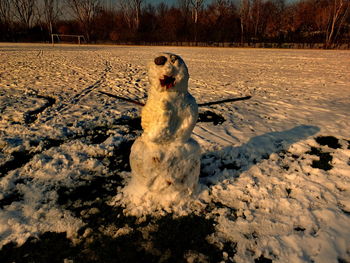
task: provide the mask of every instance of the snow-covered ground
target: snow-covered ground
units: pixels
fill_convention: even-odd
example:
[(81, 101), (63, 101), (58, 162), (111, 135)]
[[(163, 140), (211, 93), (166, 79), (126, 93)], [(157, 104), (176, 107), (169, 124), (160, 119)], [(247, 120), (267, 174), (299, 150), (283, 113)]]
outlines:
[[(350, 262), (350, 51), (194, 48), (171, 47), (58, 46), (27, 44), (4, 44), (0, 45), (0, 247), (0, 262), (26, 262), (23, 257), (36, 262), (50, 257), (67, 262), (288, 262)], [(190, 93), (201, 103), (252, 95), (249, 100), (200, 107), (200, 117), (192, 135), (202, 148), (200, 188), (198, 195), (191, 205), (179, 207), (170, 213), (152, 210), (146, 203), (138, 209), (146, 215), (135, 217), (114, 202), (129, 173), (128, 157), (132, 143), (141, 133), (139, 114), (140, 106), (103, 95), (101, 91), (145, 102), (148, 83), (146, 65), (157, 53), (163, 50), (178, 54), (186, 61), (190, 74)]]

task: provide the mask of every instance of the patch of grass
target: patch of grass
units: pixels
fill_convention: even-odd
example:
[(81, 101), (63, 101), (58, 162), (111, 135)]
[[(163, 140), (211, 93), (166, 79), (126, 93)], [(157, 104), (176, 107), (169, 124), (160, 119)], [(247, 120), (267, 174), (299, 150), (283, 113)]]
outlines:
[[(234, 256), (237, 252), (237, 243), (225, 242), (227, 243), (224, 243), (223, 251), (227, 253), (229, 258), (233, 258)], [(223, 262), (228, 263), (232, 263), (235, 262), (230, 259), (227, 259)]]
[(348, 263), (350, 262), (345, 259), (338, 257), (337, 259), (338, 263)]
[(38, 263), (45, 263), (49, 262), (56, 263), (62, 263), (66, 259), (72, 259), (72, 255), (76, 254), (78, 252), (69, 239), (67, 239), (65, 233), (59, 233), (47, 232), (36, 238), (29, 238), (22, 246), (18, 247), (13, 243), (8, 244), (3, 247), (0, 251), (0, 262), (4, 263), (8, 263), (12, 262), (21, 263), (33, 262)]
[(159, 226), (157, 231), (153, 233), (151, 238), (155, 247), (163, 254), (167, 252), (168, 256), (166, 262), (185, 262), (184, 257), (187, 251), (192, 251), (199, 252), (207, 257), (210, 262), (219, 262), (222, 257), (221, 251), (215, 246), (206, 241), (206, 237), (214, 232), (215, 232), (214, 221), (210, 219), (206, 219), (203, 217), (195, 215), (191, 215), (173, 219), (171, 215), (167, 215), (156, 222)]
[(273, 261), (271, 259), (267, 258), (265, 258), (262, 254), (259, 258), (255, 259), (254, 258), (254, 263), (272, 263)]
[(304, 232), (305, 230), (305, 228), (303, 227), (298, 227), (300, 226), (296, 227), (295, 226), (294, 230), (300, 232)]
[(287, 188), (285, 189), (287, 193), (288, 198), (289, 196), (290, 198), (290, 195), (292, 191), (292, 189), (291, 188)]
[(117, 263), (149, 262), (159, 262), (157, 257), (148, 252), (144, 249), (142, 244), (143, 240), (142, 233), (139, 231), (133, 231), (132, 233), (115, 238), (101, 234), (95, 235), (89, 241), (85, 242), (79, 247), (80, 253), (75, 254), (75, 258), (74, 262), (85, 262), (83, 263), (92, 262)]
[(221, 163), (220, 169), (222, 170), (226, 169), (231, 170), (239, 170), (241, 167), (240, 166), (235, 163), (237, 162), (233, 162), (231, 163), (226, 163), (228, 164)]
[(97, 126), (90, 130), (87, 130), (86, 133), (85, 138), (92, 144), (99, 144), (105, 141), (110, 135), (108, 134), (107, 133), (109, 129), (108, 127), (102, 126)]
[(319, 160), (313, 160), (311, 167), (321, 169), (327, 171), (333, 168), (333, 166), (329, 163), (331, 162), (333, 158), (330, 153), (324, 152), (319, 148), (313, 147), (311, 147), (311, 150), (305, 153), (312, 155), (315, 155), (319, 157)]
[[(0, 251), (0, 262), (4, 263), (17, 262), (15, 263), (30, 262), (62, 262), (66, 259), (73, 260), (73, 262), (113, 262), (118, 263), (151, 262), (186, 262), (185, 256), (190, 252), (194, 255), (201, 255), (198, 259), (203, 257), (210, 262), (219, 262), (223, 260), (222, 251), (215, 246), (207, 242), (206, 238), (215, 231), (214, 221), (200, 216), (192, 215), (180, 217), (175, 219), (170, 215), (160, 218), (149, 218), (147, 223), (159, 226), (156, 230), (150, 232), (146, 238), (142, 233), (135, 222), (128, 222), (133, 229), (129, 234), (116, 237), (104, 234), (101, 229), (112, 224), (119, 225), (122, 221), (126, 222), (121, 217), (107, 209), (87, 224), (93, 229), (91, 235), (85, 235), (81, 232), (79, 235), (80, 242), (74, 245), (67, 237), (65, 233), (57, 233), (47, 232), (41, 235), (37, 238), (29, 238), (23, 245), (18, 247), (13, 243), (5, 245)], [(232, 258), (236, 252), (236, 243), (224, 243), (224, 250)]]
[(109, 164), (108, 169), (109, 167), (110, 172), (116, 172), (125, 171), (130, 172), (131, 168), (129, 162), (129, 157), (131, 152), (131, 148), (134, 142), (134, 140), (126, 140), (122, 142), (121, 143), (118, 148), (115, 149), (113, 154), (109, 159)]
[(339, 144), (339, 140), (336, 137), (332, 136), (319, 136), (315, 138), (315, 139), (317, 143), (323, 146), (327, 146), (331, 148), (336, 149), (340, 148), (342, 146)]
[(4, 164), (0, 166), (0, 178), (4, 176), (9, 172), (23, 166), (27, 163), (33, 158), (34, 154), (29, 152), (30, 151), (22, 151), (20, 152), (13, 152), (12, 154), (12, 158), (8, 161), (4, 163)]
[(4, 198), (0, 200), (0, 209), (3, 209), (3, 207), (9, 205), (13, 202), (19, 201), (23, 200), (23, 194), (18, 192), (19, 191), (15, 190), (8, 195), (4, 197)]
[(138, 131), (142, 130), (141, 121), (141, 117), (134, 117), (134, 118), (127, 116), (123, 116), (123, 117), (117, 120), (116, 123), (116, 124), (121, 125), (125, 125), (129, 126), (129, 128), (133, 131)]
[(204, 111), (206, 112), (199, 113), (198, 120), (196, 121), (201, 122), (212, 122), (215, 126), (221, 124), (226, 121), (224, 117), (215, 113), (216, 112), (208, 111)]

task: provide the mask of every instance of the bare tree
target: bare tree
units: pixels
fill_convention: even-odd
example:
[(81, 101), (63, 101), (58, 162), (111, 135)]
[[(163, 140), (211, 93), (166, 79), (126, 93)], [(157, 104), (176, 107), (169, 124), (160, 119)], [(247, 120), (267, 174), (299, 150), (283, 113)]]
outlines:
[(259, 29), (260, 24), (261, 26), (262, 12), (262, 0), (253, 0), (252, 5), (251, 11), (251, 15), (252, 23), (254, 31), (254, 37), (256, 38), (258, 37)]
[(194, 23), (195, 28), (194, 29), (194, 41), (197, 42), (198, 27), (198, 23), (199, 11), (201, 10), (204, 0), (189, 0), (191, 1), (192, 11), (192, 15)]
[(327, 29), (326, 34), (325, 48), (330, 48), (335, 42), (341, 28), (348, 13), (349, 9), (349, 4), (350, 6), (349, 0), (334, 0), (332, 4), (330, 4), (329, 11), (329, 20)]
[(133, 27), (133, 20), (132, 15), (133, 11), (132, 7), (130, 3), (130, 1), (126, 0), (119, 0), (118, 3), (118, 8), (121, 12), (123, 17), (123, 19), (126, 23), (129, 29), (132, 29)]
[(122, 11), (124, 19), (127, 23), (130, 29), (132, 29), (136, 31), (139, 29), (140, 23), (141, 12), (141, 8), (143, 1), (144, 0), (120, 0), (118, 1), (119, 5), (119, 9)]
[(66, 0), (66, 3), (68, 7), (72, 12), (72, 13), (79, 22), (85, 35), (88, 42), (90, 42), (94, 24), (94, 21), (99, 10), (100, 6), (100, 0)]
[(43, 0), (43, 7), (42, 12), (45, 24), (50, 34), (54, 33), (53, 32), (53, 26), (57, 21), (58, 20), (60, 15), (61, 15), (61, 11), (59, 3), (59, 0)]
[(185, 14), (189, 13), (190, 8), (191, 0), (177, 0), (177, 5), (180, 10), (183, 14)]
[(198, 21), (198, 15), (204, 1), (205, 0), (191, 0), (191, 2), (193, 13), (193, 18), (195, 25)]
[(191, 8), (190, 10), (191, 4), (191, 0), (177, 0), (177, 6), (182, 15), (184, 19), (186, 26), (191, 18), (190, 16), (191, 12)]
[(140, 20), (141, 8), (142, 0), (132, 0), (133, 7), (135, 11), (135, 26), (136, 30), (138, 30), (140, 25)]
[(36, 0), (13, 0), (14, 10), (14, 15), (23, 26), (27, 29), (31, 27), (34, 17), (34, 13), (36, 6)]
[(0, 22), (5, 24), (9, 24), (11, 20), (11, 0), (0, 0)]
[(244, 37), (248, 28), (249, 21), (250, 7), (250, 0), (241, 0), (240, 4), (239, 15), (240, 13), (240, 18), (241, 36), (241, 44), (245, 43), (244, 42)]
[(8, 40), (10, 39), (13, 32), (12, 31), (12, 20), (11, 22), (12, 15), (11, 0), (0, 0), (0, 28), (2, 28), (1, 33), (0, 39), (4, 40)]

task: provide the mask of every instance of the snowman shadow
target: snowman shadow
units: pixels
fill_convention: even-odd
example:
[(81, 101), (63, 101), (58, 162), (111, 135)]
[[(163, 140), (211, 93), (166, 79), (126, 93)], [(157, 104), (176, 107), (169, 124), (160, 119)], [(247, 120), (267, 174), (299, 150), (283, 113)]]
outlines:
[(233, 174), (233, 177), (239, 177), (241, 173), (242, 173), (265, 159), (269, 159), (270, 155), (274, 153), (286, 154), (289, 146), (316, 134), (321, 129), (317, 126), (301, 125), (288, 130), (277, 132), (271, 132), (251, 138), (248, 142), (238, 147), (228, 146), (218, 151), (206, 153), (202, 155), (201, 164), (200, 183), (209, 186), (217, 184), (228, 178), (226, 174)]

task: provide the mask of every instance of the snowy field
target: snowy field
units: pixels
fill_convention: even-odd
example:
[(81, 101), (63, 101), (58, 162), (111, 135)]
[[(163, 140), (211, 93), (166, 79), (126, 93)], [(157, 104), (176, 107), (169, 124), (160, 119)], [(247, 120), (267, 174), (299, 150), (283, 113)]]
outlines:
[[(342, 263), (350, 260), (350, 51), (197, 48), (167, 47), (58, 46), (27, 44), (3, 44), (0, 50), (0, 262), (327, 262)], [(141, 134), (139, 106), (104, 95), (101, 91), (144, 102), (147, 98), (147, 64), (160, 51), (169, 51), (180, 55), (188, 65), (190, 76), (190, 91), (199, 103), (251, 96), (249, 100), (200, 107), (200, 116), (193, 133), (202, 150), (200, 188), (191, 206), (179, 207), (173, 211), (154, 211), (146, 204), (139, 209), (145, 214), (135, 217), (114, 201), (130, 171), (128, 158), (133, 141)]]

